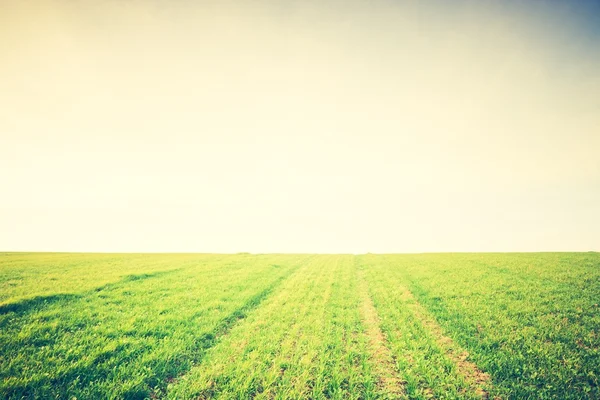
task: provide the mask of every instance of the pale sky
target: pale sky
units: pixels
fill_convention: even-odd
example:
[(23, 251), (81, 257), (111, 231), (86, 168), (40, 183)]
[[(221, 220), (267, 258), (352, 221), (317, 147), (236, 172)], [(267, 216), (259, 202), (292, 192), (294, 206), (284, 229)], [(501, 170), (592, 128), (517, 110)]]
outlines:
[(319, 1), (269, 0), (241, 1), (4, 0), (0, 4), (0, 251), (369, 252), (492, 251), (600, 251), (600, 11), (586, 2), (442, 1)]

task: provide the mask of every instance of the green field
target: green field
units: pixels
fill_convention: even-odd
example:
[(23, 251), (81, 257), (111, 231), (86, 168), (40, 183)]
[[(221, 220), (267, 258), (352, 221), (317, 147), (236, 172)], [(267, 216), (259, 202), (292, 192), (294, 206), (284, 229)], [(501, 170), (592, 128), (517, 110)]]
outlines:
[(279, 399), (496, 398), (600, 399), (600, 253), (415, 254), (411, 255), (129, 254), (0, 253), (0, 399), (105, 399), (274, 398)]

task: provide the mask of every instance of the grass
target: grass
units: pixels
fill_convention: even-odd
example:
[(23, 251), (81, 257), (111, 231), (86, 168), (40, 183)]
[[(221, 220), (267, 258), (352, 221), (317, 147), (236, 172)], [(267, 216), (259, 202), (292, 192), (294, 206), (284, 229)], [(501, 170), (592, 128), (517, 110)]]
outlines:
[(365, 255), (281, 255), (0, 253), (0, 399), (64, 398), (165, 399), (210, 398), (321, 399), (450, 398), (461, 399), (488, 398), (599, 399), (600, 355), (600, 253), (577, 253)]

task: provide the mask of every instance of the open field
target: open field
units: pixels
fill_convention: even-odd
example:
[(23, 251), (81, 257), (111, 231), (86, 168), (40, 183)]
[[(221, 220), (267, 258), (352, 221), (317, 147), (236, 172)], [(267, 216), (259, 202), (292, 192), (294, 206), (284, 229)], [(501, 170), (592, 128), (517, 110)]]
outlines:
[(600, 399), (600, 253), (427, 254), (417, 255), (281, 255), (0, 253), (0, 398), (129, 399), (244, 398), (306, 399), (449, 398), (513, 398)]

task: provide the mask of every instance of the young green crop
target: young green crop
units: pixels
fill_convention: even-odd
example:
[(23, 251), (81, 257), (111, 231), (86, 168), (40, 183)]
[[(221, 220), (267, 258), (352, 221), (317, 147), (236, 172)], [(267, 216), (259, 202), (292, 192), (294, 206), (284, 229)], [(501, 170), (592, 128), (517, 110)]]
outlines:
[(119, 281), (82, 292), (49, 296), (44, 300), (27, 301), (5, 306), (0, 317), (2, 356), (0, 363), (1, 393), (4, 398), (65, 398), (74, 396), (81, 398), (144, 398), (163, 391), (171, 379), (187, 371), (202, 358), (203, 352), (214, 344), (215, 338), (260, 303), (276, 285), (302, 263), (302, 258), (290, 256), (271, 256), (253, 257), (242, 256), (233, 258), (203, 257), (180, 264), (181, 268), (127, 276)]
[(431, 313), (452, 339), (469, 351), (471, 359), (482, 369), (490, 374), (494, 385), (493, 394), (508, 398), (573, 399), (600, 398), (600, 308), (600, 255), (596, 253), (527, 253), (523, 254), (441, 254), (376, 256), (383, 259), (384, 270), (394, 271), (413, 293), (418, 301)]
[(218, 345), (211, 349), (204, 362), (179, 381), (169, 387), (168, 398), (268, 398), (291, 399), (357, 398), (372, 397), (372, 387), (366, 384), (373, 381), (367, 365), (366, 343), (360, 323), (355, 273), (352, 256), (322, 256), (303, 266), (258, 309), (248, 318), (233, 329)]
[(72, 293), (94, 288), (116, 281), (129, 274), (149, 273), (180, 268), (184, 266), (189, 262), (196, 263), (203, 260), (216, 260), (218, 256), (212, 255), (172, 254), (102, 254), (80, 253), (0, 253), (0, 306), (9, 301), (13, 303), (22, 298), (32, 298), (36, 296), (54, 295), (60, 293)]
[(405, 383), (405, 390), (408, 397), (418, 399), (435, 398), (481, 398), (483, 394), (488, 392), (486, 384), (478, 388), (477, 383), (463, 372), (461, 366), (464, 361), (449, 356), (461, 352), (457, 345), (448, 340), (437, 332), (437, 328), (421, 308), (404, 286), (404, 281), (398, 278), (397, 269), (391, 267), (380, 257), (360, 257), (359, 259), (370, 288), (370, 292), (381, 319), (381, 327), (386, 336), (393, 355), (397, 363), (396, 367)]
[(0, 398), (186, 399), (190, 398), (363, 399), (492, 398), (599, 399), (600, 355), (600, 254), (588, 253), (353, 255), (281, 255), (0, 253)]

